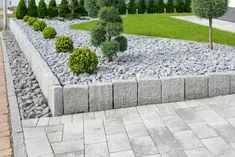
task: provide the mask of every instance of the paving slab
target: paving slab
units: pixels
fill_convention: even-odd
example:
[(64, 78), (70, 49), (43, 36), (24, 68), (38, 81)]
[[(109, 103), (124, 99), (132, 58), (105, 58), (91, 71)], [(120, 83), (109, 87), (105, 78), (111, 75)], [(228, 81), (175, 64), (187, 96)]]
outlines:
[(131, 148), (130, 142), (126, 133), (122, 134), (112, 135), (107, 136), (107, 140), (109, 148), (109, 151), (112, 152), (118, 152), (128, 150), (132, 149)]
[(213, 157), (213, 155), (205, 148), (194, 148), (196, 149), (185, 150), (185, 154), (186, 153), (188, 157)]
[(85, 153), (87, 157), (109, 157), (109, 151), (108, 153), (107, 143), (100, 143), (96, 144), (92, 144), (86, 145), (85, 149)]

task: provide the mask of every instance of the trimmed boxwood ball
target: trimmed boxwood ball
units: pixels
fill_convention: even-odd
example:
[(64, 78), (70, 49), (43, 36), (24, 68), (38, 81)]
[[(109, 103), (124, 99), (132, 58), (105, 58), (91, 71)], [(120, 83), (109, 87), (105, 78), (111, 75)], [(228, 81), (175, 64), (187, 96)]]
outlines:
[(30, 17), (31, 16), (27, 15), (23, 17), (24, 22), (27, 22)]
[(80, 49), (76, 49), (69, 55), (69, 59), (68, 66), (72, 72), (77, 73), (88, 73), (90, 74), (94, 72), (97, 68), (98, 62), (98, 58), (95, 51), (93, 51), (88, 48), (78, 48)]
[(71, 37), (67, 36), (62, 36), (58, 38), (55, 43), (56, 49), (56, 50), (58, 53), (63, 52), (67, 52), (73, 50), (73, 39), (72, 41)]
[(28, 22), (28, 25), (32, 25), (38, 20), (34, 17), (30, 17), (27, 22)]
[(120, 45), (117, 41), (113, 40), (107, 40), (101, 44), (101, 49), (104, 55), (104, 56), (109, 58), (109, 61), (112, 61), (113, 60), (112, 57), (113, 56), (117, 54), (117, 53), (120, 49)]
[(56, 30), (52, 27), (46, 27), (43, 31), (43, 37), (46, 39), (50, 39), (54, 38), (57, 34)]
[(120, 47), (119, 51), (123, 52), (123, 51), (127, 50), (127, 45), (128, 41), (127, 43), (127, 38), (123, 36), (119, 36), (114, 39), (114, 40), (118, 42), (120, 46)]
[(47, 24), (43, 21), (36, 21), (33, 25), (34, 30), (37, 31), (43, 31), (47, 26)]

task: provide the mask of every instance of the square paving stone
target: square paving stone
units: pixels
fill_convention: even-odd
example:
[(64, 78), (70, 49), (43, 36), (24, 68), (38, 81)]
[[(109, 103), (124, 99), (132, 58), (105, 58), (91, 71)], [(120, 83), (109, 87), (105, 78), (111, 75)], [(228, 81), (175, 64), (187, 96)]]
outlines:
[(176, 114), (176, 113), (173, 108), (172, 108), (170, 104), (173, 104), (171, 103), (163, 103), (161, 104), (157, 104), (157, 105), (159, 112), (160, 115), (172, 115)]
[(204, 148), (198, 148), (187, 150), (185, 150), (185, 154), (186, 153), (188, 157), (213, 157), (213, 156), (207, 149), (203, 147)]
[(230, 125), (219, 125), (217, 126), (213, 126), (213, 128), (225, 141), (229, 143), (234, 142), (235, 142), (235, 128)]
[(69, 124), (64, 124), (64, 127), (63, 140), (64, 141), (82, 140), (84, 138), (83, 133), (83, 124), (81, 123), (73, 123), (71, 124), (67, 123)]
[(53, 132), (47, 133), (48, 139), (49, 139), (50, 143), (61, 142), (62, 140), (62, 131), (56, 131), (58, 132)]
[(65, 124), (72, 123), (72, 115), (63, 115), (61, 119), (61, 124)]
[(139, 157), (147, 155), (151, 155), (159, 153), (152, 140), (149, 136), (145, 136), (143, 137), (139, 137), (131, 138), (131, 144), (136, 157)]
[(59, 154), (56, 154), (55, 157), (84, 157), (84, 152), (82, 151), (78, 152), (66, 153)]
[(50, 117), (46, 117), (44, 118), (39, 118), (38, 121), (37, 125), (38, 127), (43, 126), (48, 126), (49, 124)]
[(225, 104), (225, 102), (221, 102), (223, 103), (211, 104), (208, 105), (208, 106), (222, 117), (225, 118), (230, 118), (235, 117), (235, 108), (230, 107)]
[(167, 156), (172, 157), (187, 157), (187, 156), (183, 150), (181, 146), (180, 147), (178, 143), (174, 143), (176, 144), (163, 145), (157, 146), (157, 148), (159, 151), (162, 157), (169, 157)]
[(105, 129), (106, 133), (106, 135), (110, 135), (124, 133), (126, 132), (124, 125), (122, 120), (104, 120)]
[(188, 128), (188, 126), (176, 115), (169, 115), (165, 116), (162, 116), (162, 118), (165, 123), (171, 132), (181, 131), (189, 129)]
[(49, 125), (57, 125), (61, 124), (61, 116), (59, 117), (51, 117), (49, 121)]
[(75, 152), (79, 152), (84, 151), (84, 141), (82, 140), (78, 140), (80, 141), (68, 141), (56, 143), (52, 143), (51, 145), (55, 154), (70, 153)]
[(111, 152), (117, 152), (131, 149), (130, 141), (129, 140), (127, 135), (125, 134), (119, 134), (115, 135), (111, 135), (107, 136), (108, 145), (110, 153)]
[(160, 117), (157, 113), (149, 113), (147, 114), (141, 114), (141, 117), (147, 129), (153, 128), (164, 127), (165, 127), (165, 125), (161, 118)]
[(178, 114), (181, 119), (187, 123), (189, 123), (202, 122), (203, 120), (197, 113), (190, 108), (177, 108), (179, 109), (175, 109), (176, 113)]
[(39, 136), (46, 135), (46, 132), (45, 132), (43, 127), (34, 127), (32, 128), (24, 128), (24, 136), (26, 139), (29, 138), (33, 138)]
[(85, 145), (85, 151), (86, 157), (109, 157), (108, 149), (107, 147), (107, 143), (99, 143), (97, 144), (93, 144)]
[(110, 157), (135, 157), (135, 156), (132, 150), (129, 150), (125, 151), (113, 153), (110, 153)]
[(55, 125), (53, 126), (48, 126), (44, 127), (45, 130), (48, 134), (50, 132), (63, 131), (64, 126), (62, 125)]

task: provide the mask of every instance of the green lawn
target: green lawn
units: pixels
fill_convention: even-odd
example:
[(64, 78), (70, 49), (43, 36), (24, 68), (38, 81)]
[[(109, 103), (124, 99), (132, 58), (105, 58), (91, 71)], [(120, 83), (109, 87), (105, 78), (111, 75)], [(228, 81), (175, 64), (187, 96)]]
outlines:
[[(189, 14), (141, 14), (137, 15), (130, 15), (123, 17), (124, 31), (124, 33), (129, 34), (145, 35), (147, 36), (162, 37), (178, 39), (191, 40), (193, 41), (206, 42), (208, 41), (208, 27), (177, 19), (172, 18), (171, 16), (187, 15)], [(216, 29), (213, 29), (213, 38), (214, 42), (222, 44), (225, 44), (235, 46), (235, 33), (233, 33)], [(89, 22), (71, 25), (72, 30), (73, 29), (84, 30), (90, 30), (95, 25), (96, 21), (91, 21)]]

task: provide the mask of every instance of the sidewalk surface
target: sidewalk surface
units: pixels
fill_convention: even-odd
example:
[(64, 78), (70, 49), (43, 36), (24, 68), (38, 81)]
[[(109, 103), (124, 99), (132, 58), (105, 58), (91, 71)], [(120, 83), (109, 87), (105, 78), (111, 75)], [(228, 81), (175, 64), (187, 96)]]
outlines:
[(0, 157), (11, 156), (12, 156), (11, 140), (10, 125), (9, 113), (7, 96), (6, 91), (6, 85), (4, 67), (3, 60), (3, 56), (1, 46), (2, 46), (0, 42)]
[[(215, 19), (213, 19), (213, 27), (221, 30), (233, 32), (235, 33), (235, 22), (231, 22)], [(208, 20), (206, 19), (201, 19), (195, 16), (173, 16), (171, 17), (183, 20), (190, 22), (196, 23), (202, 25), (208, 26), (209, 24)]]
[(168, 157), (172, 156), (185, 157), (235, 157), (235, 95), (229, 95), (220, 97), (172, 103), (142, 106), (104, 111), (70, 115), (58, 117), (44, 118), (28, 120), (23, 121), (24, 135), (28, 157), (107, 157)]

